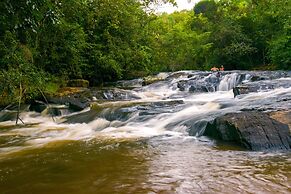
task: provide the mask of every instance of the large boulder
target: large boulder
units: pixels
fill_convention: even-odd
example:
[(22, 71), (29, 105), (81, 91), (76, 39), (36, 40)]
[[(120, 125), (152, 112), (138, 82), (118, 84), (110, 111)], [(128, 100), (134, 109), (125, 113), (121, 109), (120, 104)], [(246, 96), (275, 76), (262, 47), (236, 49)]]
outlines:
[(212, 123), (208, 123), (206, 127), (205, 131), (203, 135), (222, 140), (230, 142), (233, 142), (250, 150), (258, 151), (263, 150), (291, 150), (291, 138), (289, 129), (288, 125), (284, 124), (273, 119), (267, 114), (262, 112), (250, 111), (238, 113), (229, 113), (223, 116), (216, 118)]
[(216, 75), (218, 74), (209, 74), (209, 72), (206, 76), (205, 74), (199, 75), (194, 75), (189, 79), (183, 79), (178, 81), (177, 84), (177, 89), (178, 87), (180, 91), (187, 91), (194, 93), (212, 92), (216, 91), (217, 88), (219, 84), (220, 80), (219, 76)]
[(90, 106), (90, 102), (91, 100), (85, 97), (79, 96), (81, 95), (76, 94), (76, 95), (69, 96), (55, 97), (50, 97), (49, 96), (48, 101), (55, 104), (59, 104), (68, 105), (71, 110), (80, 111)]
[(65, 88), (61, 88), (55, 95), (51, 95), (47, 97), (47, 99), (49, 103), (58, 104), (68, 105), (70, 109), (78, 111), (82, 110), (90, 106), (90, 103), (93, 97), (91, 92), (89, 89), (85, 88), (79, 88), (67, 87)]
[(253, 92), (257, 92), (259, 89), (259, 85), (258, 87), (256, 86), (240, 85), (233, 88), (234, 97), (235, 97), (242, 94), (247, 94)]

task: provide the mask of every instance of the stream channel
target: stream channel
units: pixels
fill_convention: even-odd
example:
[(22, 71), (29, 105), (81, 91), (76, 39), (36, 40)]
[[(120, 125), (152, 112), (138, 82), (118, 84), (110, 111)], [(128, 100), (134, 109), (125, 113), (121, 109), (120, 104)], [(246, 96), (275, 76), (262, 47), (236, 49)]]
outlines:
[[(55, 118), (55, 123), (50, 116), (30, 111), (23, 111), (20, 116), (26, 125), (15, 125), (15, 121), (8, 121), (0, 122), (0, 194), (31, 194), (68, 193), (73, 194), (114, 193), (178, 193), (182, 194), (193, 193), (291, 193), (291, 151), (279, 152), (257, 152), (245, 150), (235, 145), (223, 143), (204, 136), (205, 123), (227, 113), (245, 110), (273, 111), (280, 110), (290, 110), (291, 104), (291, 72), (255, 72), (237, 71), (223, 72), (219, 75), (211, 72), (187, 71), (172, 73), (159, 73), (160, 81), (142, 87), (142, 79), (118, 82), (122, 96), (112, 92), (104, 92), (104, 97), (108, 100), (97, 101), (87, 108), (79, 112), (66, 112)], [(234, 97), (233, 87), (243, 84), (258, 88), (256, 92), (251, 92)]]

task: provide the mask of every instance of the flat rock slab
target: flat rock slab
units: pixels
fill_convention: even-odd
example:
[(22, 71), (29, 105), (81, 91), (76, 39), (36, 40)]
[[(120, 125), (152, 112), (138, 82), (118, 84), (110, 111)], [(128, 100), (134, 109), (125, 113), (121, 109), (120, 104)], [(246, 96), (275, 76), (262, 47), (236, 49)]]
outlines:
[(262, 112), (250, 111), (245, 112), (237, 113), (230, 113), (220, 117), (216, 118), (212, 123), (208, 123), (206, 127), (205, 131), (203, 135), (226, 141), (233, 142), (250, 150), (258, 151), (269, 150), (291, 150), (291, 138), (289, 129), (288, 125), (280, 122), (271, 118), (268, 114)]

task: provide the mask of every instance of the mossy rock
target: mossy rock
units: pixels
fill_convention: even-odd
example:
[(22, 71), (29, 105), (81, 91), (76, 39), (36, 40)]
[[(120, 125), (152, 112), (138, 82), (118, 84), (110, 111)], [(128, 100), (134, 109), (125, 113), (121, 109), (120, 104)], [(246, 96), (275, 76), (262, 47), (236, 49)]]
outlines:
[[(88, 91), (89, 89), (77, 87), (65, 87), (58, 89), (56, 93), (54, 94), (53, 95), (53, 96), (60, 97), (72, 95), (84, 93), (88, 93), (90, 91)], [(50, 94), (49, 96), (51, 96)]]
[(144, 77), (143, 80), (142, 85), (144, 86), (152, 84), (156, 82), (165, 80), (166, 79), (162, 77), (152, 76), (146, 76), (148, 77)]
[(69, 80), (67, 84), (68, 87), (83, 87), (85, 88), (89, 87), (89, 81), (81, 79), (76, 79), (74, 80)]

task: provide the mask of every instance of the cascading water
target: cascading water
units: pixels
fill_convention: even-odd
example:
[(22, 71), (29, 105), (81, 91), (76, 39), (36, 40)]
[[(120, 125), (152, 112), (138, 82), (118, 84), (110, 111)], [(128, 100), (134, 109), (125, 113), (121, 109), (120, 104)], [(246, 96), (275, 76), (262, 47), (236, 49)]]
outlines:
[[(6, 193), (15, 193), (21, 190), (24, 193), (40, 193), (46, 184), (53, 188), (51, 192), (90, 193), (98, 192), (103, 193), (211, 193), (222, 192), (226, 193), (243, 192), (274, 192), (279, 190), (286, 193), (291, 186), (287, 179), (291, 177), (289, 169), (290, 165), (290, 154), (272, 154), (268, 155), (243, 151), (235, 147), (220, 146), (210, 139), (201, 136), (206, 123), (221, 115), (231, 112), (237, 112), (243, 109), (258, 109), (267, 110), (271, 108), (289, 110), (291, 106), (291, 78), (284, 72), (278, 73), (270, 80), (264, 81), (269, 74), (265, 72), (222, 72), (218, 75), (212, 72), (185, 71), (181, 72), (158, 74), (160, 81), (146, 86), (141, 86), (141, 80), (127, 81), (117, 83), (123, 86), (138, 86), (132, 90), (115, 89), (104, 93), (104, 98), (111, 100), (100, 103), (95, 103), (91, 107), (80, 112), (69, 113), (56, 117), (57, 122), (53, 121), (50, 116), (31, 112), (24, 112), (20, 114), (26, 125), (14, 126), (15, 121), (0, 122), (0, 187)], [(253, 87), (251, 79), (259, 79), (261, 84), (272, 84), (271, 89), (259, 88), (257, 92), (251, 92), (234, 98), (232, 89), (239, 84), (246, 84)], [(14, 188), (7, 183), (13, 179), (19, 182), (20, 188)], [(24, 181), (28, 176), (31, 180)], [(271, 170), (277, 169), (276, 173)], [(33, 176), (37, 174), (38, 179)]]
[(223, 77), (219, 84), (218, 89), (220, 91), (228, 91), (232, 89), (238, 84), (239, 84), (239, 79), (240, 75), (238, 73), (234, 73), (232, 74), (228, 74)]

